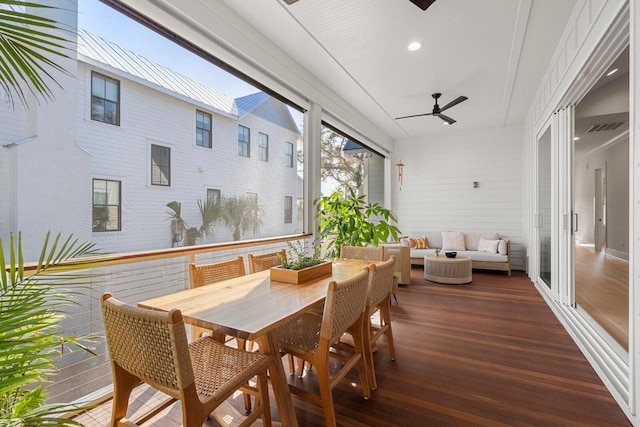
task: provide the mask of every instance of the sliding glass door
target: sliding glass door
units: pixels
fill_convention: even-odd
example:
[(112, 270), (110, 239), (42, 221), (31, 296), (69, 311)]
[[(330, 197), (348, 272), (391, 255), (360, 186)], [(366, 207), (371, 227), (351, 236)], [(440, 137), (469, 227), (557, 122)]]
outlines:
[(552, 190), (551, 186), (552, 182), (551, 163), (551, 126), (550, 124), (538, 139), (538, 202), (536, 219), (538, 250), (538, 263), (539, 279), (551, 289), (551, 226)]

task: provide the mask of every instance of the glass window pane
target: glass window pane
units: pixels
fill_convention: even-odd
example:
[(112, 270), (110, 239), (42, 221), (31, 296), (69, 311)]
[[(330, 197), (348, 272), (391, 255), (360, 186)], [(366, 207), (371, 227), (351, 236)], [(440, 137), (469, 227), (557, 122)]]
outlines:
[(115, 103), (111, 102), (105, 101), (104, 106), (104, 121), (107, 123), (113, 124), (117, 124), (117, 106)]
[(105, 97), (106, 99), (115, 103), (118, 102), (118, 85), (117, 81), (111, 79), (107, 79), (106, 82), (106, 88)]
[(91, 89), (92, 91), (92, 96), (100, 97), (101, 98), (105, 98), (105, 85), (104, 80), (101, 76), (94, 74), (92, 77)]

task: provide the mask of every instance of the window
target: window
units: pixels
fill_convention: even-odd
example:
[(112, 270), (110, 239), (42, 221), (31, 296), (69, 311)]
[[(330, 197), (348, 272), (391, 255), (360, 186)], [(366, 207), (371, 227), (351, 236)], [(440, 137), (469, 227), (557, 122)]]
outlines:
[(250, 128), (240, 125), (238, 127), (238, 155), (246, 157), (250, 157)]
[(91, 80), (91, 119), (94, 120), (118, 126), (120, 125), (120, 102), (119, 97), (120, 85), (119, 81), (92, 71)]
[(297, 221), (301, 221), (303, 220), (304, 212), (304, 199), (299, 197), (298, 199), (297, 197)]
[(258, 156), (259, 160), (263, 161), (267, 161), (269, 160), (268, 156), (269, 144), (269, 138), (267, 134), (259, 132), (258, 134), (259, 138), (258, 145)]
[(212, 115), (196, 110), (196, 145), (208, 148), (212, 148)]
[(292, 223), (293, 205), (293, 197), (291, 196), (285, 196), (284, 199), (284, 224), (288, 224)]
[(120, 181), (97, 179), (93, 179), (93, 202), (92, 231), (96, 232), (111, 231), (118, 231), (122, 228), (120, 219), (121, 213), (121, 185)]
[(285, 142), (285, 166), (288, 167), (293, 167), (294, 165), (294, 155), (293, 144), (289, 142)]
[(219, 202), (221, 197), (221, 191), (218, 189), (207, 189), (207, 193), (206, 197), (207, 203), (212, 202)]
[(169, 147), (165, 147), (151, 144), (151, 185), (169, 186), (171, 185), (170, 178), (170, 155), (171, 151)]

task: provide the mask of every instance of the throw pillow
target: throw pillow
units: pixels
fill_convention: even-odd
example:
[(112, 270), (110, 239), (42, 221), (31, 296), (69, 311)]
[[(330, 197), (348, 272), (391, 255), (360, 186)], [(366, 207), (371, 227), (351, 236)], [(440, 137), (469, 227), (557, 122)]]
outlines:
[(415, 248), (418, 249), (429, 249), (426, 237), (417, 237), (419, 238), (415, 238), (416, 245)]
[(498, 253), (500, 253), (502, 255), (507, 255), (507, 242), (504, 240), (500, 239), (499, 241), (498, 248)]
[(460, 232), (442, 232), (442, 249), (445, 250), (462, 251), (466, 250), (465, 245), (464, 237), (464, 233)]
[(419, 249), (428, 249), (426, 237), (410, 237), (409, 240), (409, 244), (410, 248)]
[(489, 240), (481, 238), (480, 237), (478, 248), (479, 253), (480, 252), (491, 253), (497, 253), (498, 251), (499, 240)]

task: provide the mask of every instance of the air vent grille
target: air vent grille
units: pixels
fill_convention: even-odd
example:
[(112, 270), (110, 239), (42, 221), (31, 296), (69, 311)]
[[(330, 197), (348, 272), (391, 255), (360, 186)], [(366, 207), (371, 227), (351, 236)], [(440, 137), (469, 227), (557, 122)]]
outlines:
[(589, 129), (586, 130), (586, 133), (598, 132), (603, 131), (613, 130), (617, 129), (621, 126), (627, 122), (625, 121), (621, 121), (623, 122), (616, 122), (608, 123), (596, 124), (592, 125)]

